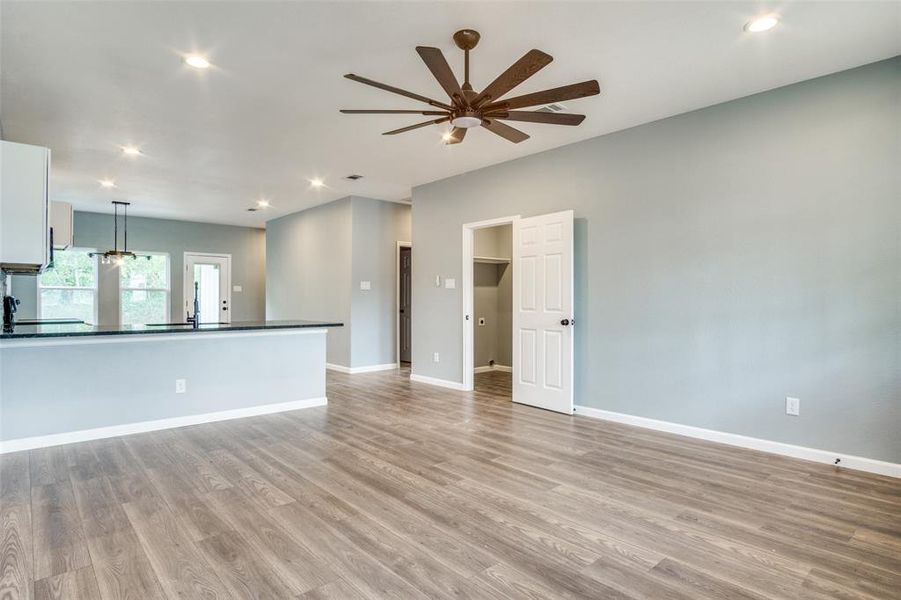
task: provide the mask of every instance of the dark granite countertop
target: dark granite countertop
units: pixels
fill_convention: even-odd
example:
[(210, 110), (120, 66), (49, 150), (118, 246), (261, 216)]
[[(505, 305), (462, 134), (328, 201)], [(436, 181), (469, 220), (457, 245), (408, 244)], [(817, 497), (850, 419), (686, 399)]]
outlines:
[(343, 323), (297, 320), (283, 320), (279, 321), (249, 321), (243, 322), (202, 324), (198, 329), (194, 329), (190, 324), (176, 323), (153, 325), (119, 326), (114, 327), (82, 324), (67, 324), (17, 325), (12, 333), (0, 332), (0, 340), (71, 337), (127, 335), (145, 335), (182, 333), (186, 334), (218, 332), (224, 333), (238, 331), (313, 328), (342, 327)]

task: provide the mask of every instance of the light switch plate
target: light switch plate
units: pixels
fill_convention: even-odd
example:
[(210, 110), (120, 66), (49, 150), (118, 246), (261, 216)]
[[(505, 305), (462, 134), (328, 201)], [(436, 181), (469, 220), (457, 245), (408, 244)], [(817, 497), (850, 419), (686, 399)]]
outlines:
[(440, 276), (436, 276), (435, 279), (435, 286), (437, 287), (441, 287), (441, 281)]
[(233, 288), (233, 292), (242, 292), (243, 290), (242, 286), (240, 285), (234, 285)]
[(786, 397), (786, 414), (792, 416), (799, 416), (800, 412), (800, 399), (792, 397)]
[(448, 289), (453, 289), (456, 287), (455, 283), (455, 279), (451, 278), (446, 278), (445, 281), (445, 288)]
[(361, 281), (360, 284), (360, 289), (363, 290), (370, 290), (371, 288), (371, 282), (369, 281)]
[(186, 379), (175, 379), (175, 393), (181, 394), (186, 392)]

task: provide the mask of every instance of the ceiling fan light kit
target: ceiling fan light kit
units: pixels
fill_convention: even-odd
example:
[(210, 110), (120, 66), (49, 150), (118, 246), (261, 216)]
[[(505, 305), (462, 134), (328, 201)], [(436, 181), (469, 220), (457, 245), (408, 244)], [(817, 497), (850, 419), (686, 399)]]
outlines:
[(464, 82), (460, 84), (439, 48), (419, 46), (416, 51), (449, 97), (448, 103), (352, 74), (344, 75), (349, 79), (428, 104), (438, 110), (340, 110), (345, 114), (415, 114), (437, 118), (382, 133), (385, 135), (394, 135), (428, 126), (449, 122), (454, 129), (443, 137), (448, 145), (462, 142), (468, 129), (481, 126), (495, 134), (516, 144), (530, 138), (527, 134), (500, 121), (504, 120), (574, 126), (584, 121), (585, 115), (555, 112), (515, 110), (600, 94), (600, 88), (596, 79), (506, 99), (505, 95), (551, 62), (553, 58), (540, 50), (532, 49), (500, 75), (480, 92), (476, 92), (469, 81), (470, 63), (469, 53), (479, 42), (481, 34), (471, 29), (462, 29), (453, 35), (454, 42), (464, 53)]

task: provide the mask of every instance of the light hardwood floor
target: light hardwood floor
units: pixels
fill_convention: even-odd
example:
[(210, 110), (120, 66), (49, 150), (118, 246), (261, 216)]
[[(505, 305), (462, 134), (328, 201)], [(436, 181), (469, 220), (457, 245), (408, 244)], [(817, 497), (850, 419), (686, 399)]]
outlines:
[(748, 599), (899, 598), (901, 587), (901, 480), (858, 473), (580, 417), (568, 417), (509, 403), (509, 375), (494, 372), (478, 376), (479, 390), (469, 394), (412, 383), (404, 371), (356, 375), (328, 374), (330, 406), (0, 456), (2, 540), (0, 599), (29, 598), (287, 598), (322, 599), (439, 598)]

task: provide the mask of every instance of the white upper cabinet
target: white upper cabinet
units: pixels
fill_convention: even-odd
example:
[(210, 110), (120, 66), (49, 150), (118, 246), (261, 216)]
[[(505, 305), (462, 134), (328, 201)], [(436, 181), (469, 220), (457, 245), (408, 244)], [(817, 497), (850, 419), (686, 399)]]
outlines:
[(69, 248), (73, 243), (73, 208), (70, 203), (53, 201), (50, 206), (50, 224), (52, 232), (53, 248), (56, 250), (64, 250)]
[(49, 227), (49, 184), (50, 150), (46, 148), (4, 141), (0, 141), (0, 268), (6, 272), (38, 274), (45, 268), (50, 258)]

